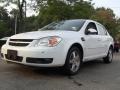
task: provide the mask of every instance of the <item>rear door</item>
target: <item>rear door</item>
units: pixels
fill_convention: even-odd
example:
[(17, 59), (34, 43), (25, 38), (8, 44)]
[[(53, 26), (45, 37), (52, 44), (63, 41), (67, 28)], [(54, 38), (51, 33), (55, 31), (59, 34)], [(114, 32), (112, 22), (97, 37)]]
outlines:
[(98, 23), (95, 25), (97, 25), (98, 33), (99, 37), (101, 41), (100, 45), (99, 49), (100, 47), (100, 55), (105, 55), (107, 53), (108, 49), (109, 45), (108, 47), (109, 43), (109, 38), (107, 34), (108, 34), (107, 31), (104, 26)]

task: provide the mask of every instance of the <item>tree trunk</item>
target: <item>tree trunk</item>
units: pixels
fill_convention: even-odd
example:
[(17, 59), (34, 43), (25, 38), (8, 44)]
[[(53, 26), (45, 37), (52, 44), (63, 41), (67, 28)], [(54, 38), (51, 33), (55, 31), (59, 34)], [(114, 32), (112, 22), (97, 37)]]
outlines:
[(22, 0), (22, 2), (19, 1), (21, 0), (18, 0), (18, 4), (19, 12), (19, 22), (18, 20), (19, 24), (19, 27), (17, 33), (20, 33), (24, 31), (24, 27), (23, 29), (24, 25), (24, 14), (22, 13), (24, 13), (23, 9), (25, 1), (26, 0)]

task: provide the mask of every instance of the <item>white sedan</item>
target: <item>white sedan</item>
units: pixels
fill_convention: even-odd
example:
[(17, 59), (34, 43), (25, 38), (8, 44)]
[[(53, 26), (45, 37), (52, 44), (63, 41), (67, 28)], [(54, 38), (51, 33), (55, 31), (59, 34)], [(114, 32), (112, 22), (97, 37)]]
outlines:
[(76, 19), (74, 20), (67, 20), (56, 22), (54, 22), (42, 28), (37, 31), (24, 33), (18, 34), (12, 36), (7, 40), (6, 44), (2, 46), (1, 53), (2, 59), (6, 61), (32, 66), (43, 67), (64, 67), (65, 72), (72, 75), (78, 73), (79, 70), (82, 63), (82, 62), (92, 60), (99, 58), (103, 58), (104, 63), (111, 63), (113, 58), (113, 39), (109, 34), (103, 25), (95, 21), (91, 20)]

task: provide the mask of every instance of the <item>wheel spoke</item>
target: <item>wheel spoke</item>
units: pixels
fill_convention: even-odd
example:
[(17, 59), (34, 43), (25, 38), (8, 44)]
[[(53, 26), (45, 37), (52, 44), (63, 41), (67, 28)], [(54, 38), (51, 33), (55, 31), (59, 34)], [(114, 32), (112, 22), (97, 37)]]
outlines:
[(71, 70), (74, 71), (75, 68), (75, 64), (72, 64), (72, 66)]
[(77, 61), (75, 65), (78, 66), (79, 66), (80, 62)]
[(70, 64), (73, 64), (74, 63), (74, 59), (71, 59), (70, 62)]
[(80, 58), (78, 54), (75, 59), (78, 63), (80, 60)]
[(80, 63), (80, 57), (77, 51), (73, 51), (71, 54), (71, 59), (70, 57), (71, 61), (70, 59), (71, 68), (71, 71), (75, 72), (79, 69)]
[(76, 56), (76, 52), (75, 51), (71, 54), (73, 54), (73, 58), (77, 57)]

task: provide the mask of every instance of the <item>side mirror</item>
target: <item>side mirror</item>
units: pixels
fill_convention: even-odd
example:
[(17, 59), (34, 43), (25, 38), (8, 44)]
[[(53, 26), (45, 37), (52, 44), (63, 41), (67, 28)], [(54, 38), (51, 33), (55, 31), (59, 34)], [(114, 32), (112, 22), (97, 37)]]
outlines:
[(90, 28), (86, 31), (86, 35), (96, 35), (98, 33), (97, 30)]

